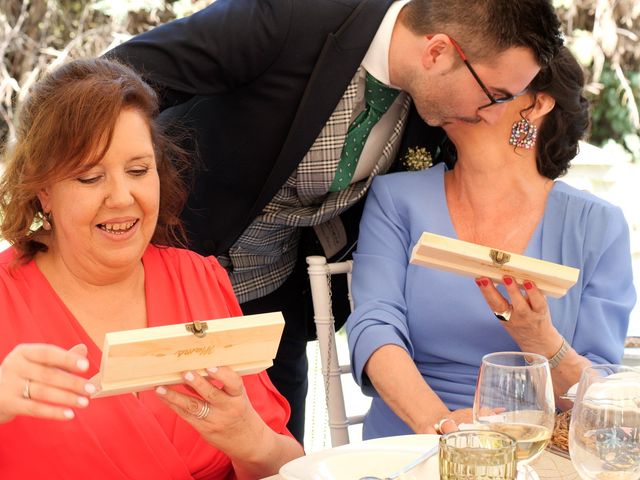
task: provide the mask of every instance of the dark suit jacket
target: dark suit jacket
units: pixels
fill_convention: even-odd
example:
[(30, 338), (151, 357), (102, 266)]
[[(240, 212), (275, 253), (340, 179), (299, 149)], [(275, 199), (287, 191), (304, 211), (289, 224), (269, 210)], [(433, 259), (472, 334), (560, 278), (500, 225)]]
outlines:
[[(109, 53), (134, 66), (160, 93), (164, 119), (174, 123), (176, 119), (192, 130), (201, 165), (196, 169), (187, 207), (183, 215), (193, 249), (204, 255), (224, 253), (271, 199), (304, 157), (334, 109), (361, 62), (392, 0), (217, 0), (212, 5), (189, 17), (166, 24), (134, 38)], [(410, 114), (401, 151), (408, 146), (434, 146), (430, 131), (413, 110)], [(437, 128), (437, 139), (443, 134)]]

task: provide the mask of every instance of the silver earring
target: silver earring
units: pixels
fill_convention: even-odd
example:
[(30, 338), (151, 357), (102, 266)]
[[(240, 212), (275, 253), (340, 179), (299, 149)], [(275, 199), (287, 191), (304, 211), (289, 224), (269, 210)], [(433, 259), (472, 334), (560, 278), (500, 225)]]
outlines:
[(509, 144), (519, 148), (532, 149), (535, 145), (537, 137), (537, 127), (525, 118), (523, 118), (513, 124), (509, 140)]
[(52, 229), (51, 220), (51, 213), (49, 212), (43, 212), (42, 215), (42, 227), (45, 231), (49, 231)]

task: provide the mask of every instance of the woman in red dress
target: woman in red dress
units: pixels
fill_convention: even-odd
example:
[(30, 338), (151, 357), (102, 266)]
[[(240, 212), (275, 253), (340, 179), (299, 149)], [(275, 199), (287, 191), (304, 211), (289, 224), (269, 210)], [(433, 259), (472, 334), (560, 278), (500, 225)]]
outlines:
[(186, 479), (260, 478), (276, 473), (281, 465), (304, 453), (285, 427), (290, 410), (285, 399), (276, 391), (265, 373), (241, 377), (228, 368), (211, 364), (208, 380), (194, 372), (184, 372), (184, 385), (90, 400), (95, 388), (86, 380), (98, 372), (104, 336), (107, 332), (242, 315), (225, 272), (213, 257), (205, 258), (187, 250), (168, 247), (180, 238), (179, 213), (185, 194), (174, 165), (178, 151), (161, 134), (155, 120), (158, 109), (155, 94), (130, 68), (105, 60), (78, 60), (58, 68), (35, 86), (22, 112), (17, 140), (10, 152), (0, 187), (0, 235), (13, 245), (0, 254), (0, 469), (1, 478)]

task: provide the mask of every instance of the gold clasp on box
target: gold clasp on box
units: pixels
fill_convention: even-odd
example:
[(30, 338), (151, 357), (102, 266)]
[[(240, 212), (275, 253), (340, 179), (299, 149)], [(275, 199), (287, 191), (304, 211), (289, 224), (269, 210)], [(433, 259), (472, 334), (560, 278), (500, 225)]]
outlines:
[(492, 249), (491, 248), (489, 255), (494, 265), (499, 266), (501, 266), (509, 262), (510, 258), (510, 255), (504, 252), (498, 250)]
[(208, 323), (194, 320), (192, 323), (185, 325), (186, 330), (192, 333), (197, 337), (201, 338), (206, 336), (206, 331), (208, 328)]

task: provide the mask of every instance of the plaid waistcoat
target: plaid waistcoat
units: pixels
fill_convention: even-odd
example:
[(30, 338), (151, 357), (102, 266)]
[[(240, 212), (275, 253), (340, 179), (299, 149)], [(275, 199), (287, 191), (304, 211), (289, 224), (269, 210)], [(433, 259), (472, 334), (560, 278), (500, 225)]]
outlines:
[(259, 216), (252, 222), (225, 255), (218, 256), (218, 260), (228, 271), (236, 295), (240, 303), (260, 298), (277, 289), (286, 279), (293, 269), (297, 260), (300, 231), (297, 227), (307, 227), (321, 224), (336, 217), (364, 196), (375, 176), (386, 172), (396, 156), (411, 100), (408, 95), (401, 93), (402, 107), (400, 117), (393, 128), (391, 136), (385, 145), (373, 170), (365, 180), (353, 183), (343, 190), (329, 193), (329, 188), (335, 175), (352, 114), (360, 80), (363, 74), (360, 67), (331, 116), (300, 164)]

